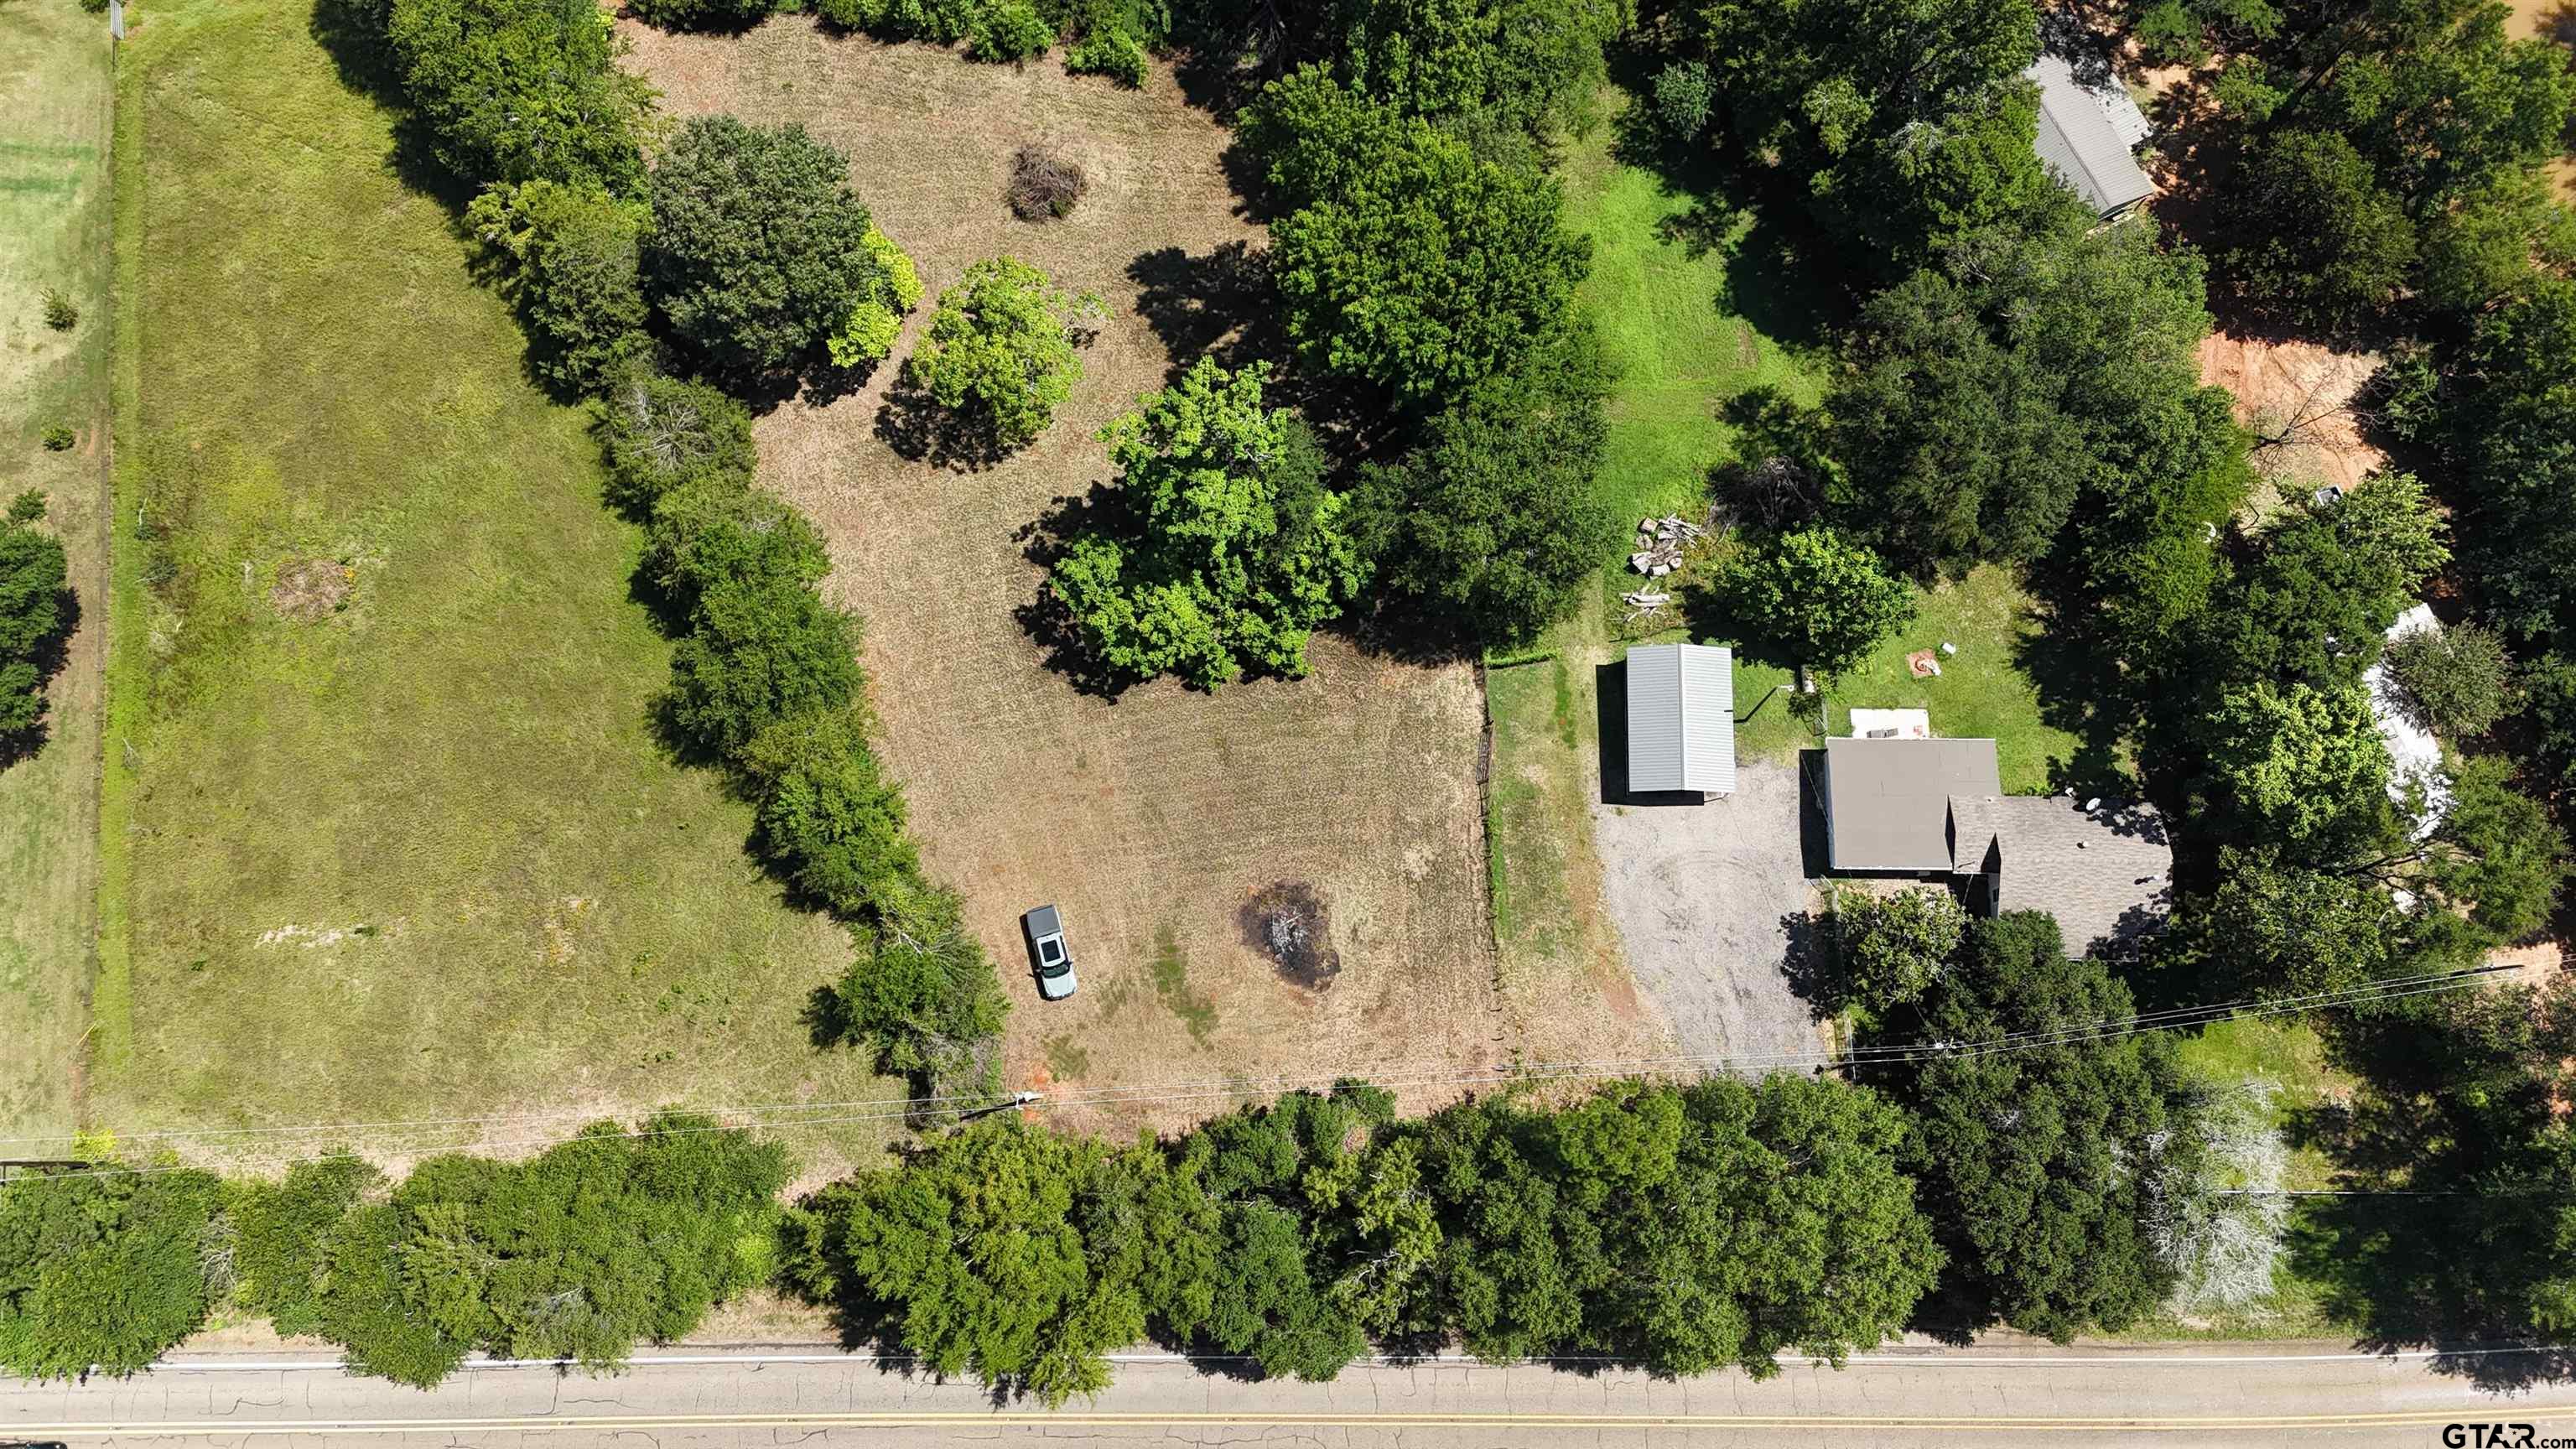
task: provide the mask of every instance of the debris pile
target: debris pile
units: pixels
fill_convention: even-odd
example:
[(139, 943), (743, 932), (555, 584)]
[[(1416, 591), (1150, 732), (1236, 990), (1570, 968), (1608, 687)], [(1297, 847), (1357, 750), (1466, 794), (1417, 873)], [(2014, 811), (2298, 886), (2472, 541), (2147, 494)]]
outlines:
[(1676, 515), (1641, 520), (1630, 561), (1632, 569), (1651, 578), (1660, 578), (1682, 567), (1684, 547), (1706, 534), (1706, 526), (1686, 521)]

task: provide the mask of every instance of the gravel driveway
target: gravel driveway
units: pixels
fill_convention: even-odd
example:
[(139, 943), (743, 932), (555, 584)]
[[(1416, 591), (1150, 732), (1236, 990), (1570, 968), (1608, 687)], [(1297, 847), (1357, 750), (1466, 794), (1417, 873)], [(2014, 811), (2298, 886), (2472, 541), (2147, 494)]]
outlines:
[(1737, 1058), (1805, 1054), (1825, 1049), (1829, 1039), (1783, 969), (1792, 955), (1792, 935), (1817, 898), (1803, 865), (1797, 765), (1740, 762), (1736, 793), (1701, 804), (1594, 804), (1594, 824), (1607, 904), (1638, 986), (1668, 1018), (1684, 1052)]

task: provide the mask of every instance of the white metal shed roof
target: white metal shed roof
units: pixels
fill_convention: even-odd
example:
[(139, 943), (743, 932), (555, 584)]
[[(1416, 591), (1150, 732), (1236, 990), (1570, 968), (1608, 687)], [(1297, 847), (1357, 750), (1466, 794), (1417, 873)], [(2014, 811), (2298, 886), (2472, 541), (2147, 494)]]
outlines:
[(1626, 663), (1629, 790), (1640, 793), (1686, 791), (1722, 795), (1732, 793), (1736, 777), (1731, 650), (1722, 646), (1671, 644), (1631, 648)]

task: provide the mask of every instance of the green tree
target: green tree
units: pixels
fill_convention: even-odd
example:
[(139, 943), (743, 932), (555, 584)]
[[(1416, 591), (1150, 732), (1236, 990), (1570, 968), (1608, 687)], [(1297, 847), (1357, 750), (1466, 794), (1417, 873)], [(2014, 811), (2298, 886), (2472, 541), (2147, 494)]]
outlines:
[(774, 11), (774, 0), (640, 0), (630, 6), (631, 12), (645, 23), (668, 30), (745, 30), (759, 23)]
[(2118, 1332), (2155, 1307), (2173, 1285), (2173, 1269), (2155, 1253), (2145, 1219), (2152, 1206), (2147, 1191), (2189, 1091), (2167, 1035), (2117, 1032), (2135, 1014), (2130, 992), (2097, 961), (2066, 959), (2055, 920), (2037, 912), (1972, 922), (1964, 951), (1913, 1012), (1892, 1019), (1883, 1036), (1890, 1042), (1936, 1040), (1966, 1047), (2020, 1033), (2041, 1033), (2040, 1043), (2008, 1052), (1958, 1051), (1873, 1072), (1915, 1113), (1906, 1159), (1950, 1258), (1945, 1291), (1969, 1326), (1996, 1319), (2063, 1343), (2087, 1331)]
[(462, 1156), (435, 1157), (415, 1168), (381, 1209), (360, 1209), (336, 1232), (321, 1314), (361, 1367), (427, 1388), (475, 1348), (503, 1357), (566, 1359), (594, 1369), (619, 1366), (638, 1340), (671, 1341), (688, 1333), (714, 1304), (765, 1279), (774, 1262), (778, 1193), (792, 1173), (785, 1149), (695, 1115), (666, 1111), (643, 1121), (632, 1135), (605, 1121), (527, 1162), (507, 1163)]
[(2417, 479), (2408, 474), (2382, 474), (2341, 495), (2298, 501), (2280, 513), (2256, 539), (2256, 553), (2225, 593), (2224, 607), (2213, 611), (2201, 648), (2218, 676), (2230, 680), (2303, 680), (2335, 686), (2353, 681), (2377, 657), (2383, 634), (2413, 602), (2422, 583), (2449, 558), (2444, 525)]
[(2377, 880), (2345, 870), (2307, 866), (2283, 860), (2278, 850), (2226, 848), (2219, 854), (2216, 891), (2177, 913), (2177, 930), (2167, 949), (2197, 968), (2213, 999), (2298, 996), (2343, 989), (2400, 973), (2399, 964), (2411, 956), (2406, 918)]
[(1465, 144), (1415, 121), (1386, 131), (1384, 145), (1348, 161), (1349, 185), (1303, 207), (1273, 227), (1272, 261), (1289, 336), (1314, 367), (1374, 385), (1411, 404), (1427, 403), (1512, 365), (1564, 325), (1574, 286), (1588, 271), (1589, 243), (1561, 229), (1561, 192), (1554, 179), (1479, 160)]
[(879, 886), (852, 965), (835, 989), (847, 1031), (873, 1048), (880, 1071), (908, 1076), (933, 1107), (928, 1116), (954, 1115), (972, 1098), (998, 1090), (998, 1065), (993, 1055), (1006, 1010), (991, 962), (963, 922), (963, 905), (955, 891), (918, 882), (903, 891)]
[(1605, 79), (1603, 47), (1633, 20), (1633, 7), (1622, 0), (1339, 0), (1334, 17), (1343, 42), (1341, 72), (1353, 89), (1404, 114), (1436, 120), (1483, 120), (1530, 133), (1562, 132), (1580, 126), (1590, 115), (1593, 96)]
[(1354, 531), (1364, 539), (1381, 585), (1447, 632), (1484, 646), (1523, 644), (1570, 610), (1597, 578), (1600, 560), (1616, 543), (1619, 524), (1598, 484), (1607, 446), (1608, 369), (1589, 325), (1578, 319), (1511, 369), (1472, 383), (1425, 423), (1414, 451), (1393, 464), (1369, 466), (1353, 496)]
[(2417, 289), (2433, 305), (2471, 314), (2537, 283), (2540, 265), (2562, 270), (2576, 260), (2576, 214), (2560, 201), (2554, 176), (2546, 170), (2530, 168), (2503, 172), (2448, 203), (2422, 227), (2422, 265)]
[(1852, 1000), (1878, 1014), (1919, 997), (1944, 968), (1963, 940), (1967, 918), (1957, 900), (1941, 889), (1908, 889), (1884, 896), (1848, 892), (1837, 904), (1833, 915), (1835, 942), (1843, 983)]
[(465, 218), (490, 265), (500, 273), (530, 335), (534, 367), (548, 382), (573, 393), (595, 392), (632, 367), (650, 348), (644, 329), (648, 310), (638, 272), (647, 210), (638, 203), (618, 199), (597, 182), (532, 181), (488, 187), (470, 205)]
[(860, 696), (863, 679), (856, 652), (856, 621), (822, 599), (815, 586), (831, 567), (828, 555), (815, 531), (791, 507), (735, 483), (703, 483), (666, 495), (656, 507), (646, 560), (687, 626), (672, 656), (673, 683), (662, 705), (675, 731), (715, 756), (732, 756), (779, 721), (841, 712)]
[(24, 736), (35, 729), (44, 716), (45, 700), (40, 692), (46, 667), (69, 625), (62, 605), (68, 591), (67, 559), (60, 540), (38, 529), (14, 507), (9, 520), (0, 524), (0, 740)]
[(646, 287), (678, 335), (699, 347), (719, 370), (750, 376), (798, 372), (817, 360), (863, 306), (896, 307), (895, 278), (871, 239), (870, 213), (847, 184), (848, 159), (795, 125), (761, 129), (724, 115), (690, 120), (656, 161), (650, 183), (652, 226), (643, 256)]
[(624, 47), (599, 10), (578, 0), (392, 0), (385, 12), (387, 37), (409, 104), (427, 126), (438, 161), (472, 185), (537, 180), (596, 183), (620, 194), (631, 194), (644, 175), (639, 140), (651, 107), (651, 88), (615, 64)]
[(16, 1180), (0, 1193), (0, 1367), (31, 1378), (76, 1378), (97, 1368), (120, 1378), (135, 1373), (202, 1325), (210, 1305), (229, 1284), (209, 1281), (209, 1246), (223, 1199), (222, 1183), (208, 1172), (182, 1169), (122, 1170), (106, 1162), (98, 1170)]
[(917, 850), (905, 831), (906, 811), (900, 787), (885, 776), (868, 742), (866, 720), (856, 709), (828, 714), (787, 718), (755, 735), (743, 752), (742, 767), (759, 785), (757, 821), (762, 849), (796, 887), (841, 916), (855, 916), (893, 892), (913, 889), (919, 870)]
[(1090, 1250), (1075, 1217), (1105, 1166), (1102, 1150), (1004, 1116), (984, 1120), (912, 1152), (899, 1167), (865, 1172), (818, 1195), (808, 1206), (827, 1250), (816, 1259), (843, 1271), (809, 1270), (814, 1288), (889, 1305), (901, 1344), (942, 1375), (971, 1372), (998, 1386), (1034, 1393), (1053, 1405), (1073, 1393), (1095, 1391), (1108, 1383), (1107, 1352), (1140, 1338), (1146, 1325), (1135, 1279), (1108, 1274)]
[(1082, 372), (1076, 348), (1100, 313), (1098, 298), (1057, 291), (1041, 270), (1006, 255), (972, 264), (959, 282), (941, 293), (924, 341), (904, 364), (904, 379), (978, 433), (994, 450), (1005, 451), (1030, 443), (1044, 430)]
[(1854, 668), (1913, 615), (1912, 593), (1902, 581), (1888, 574), (1873, 550), (1844, 540), (1829, 528), (1815, 527), (1748, 544), (1726, 565), (1716, 584), (1717, 601), (1745, 644), (1789, 663), (1809, 666), (1831, 676)]
[(742, 405), (718, 388), (638, 368), (620, 375), (604, 404), (599, 428), (610, 472), (613, 495), (622, 506), (648, 516), (662, 497), (688, 486), (748, 487), (758, 464), (749, 415)]
[(2361, 686), (2349, 684), (2316, 687), (2302, 681), (2283, 687), (2262, 682), (2224, 694), (2208, 722), (2210, 783), (2239, 838), (2289, 845), (2313, 854), (2376, 824), (2385, 803), (2391, 765)]
[(2231, 190), (2231, 238), (2224, 251), (2226, 276), (2239, 298), (2312, 328), (2353, 328), (2388, 305), (2403, 286), (2417, 254), (2415, 227), (2399, 198), (2383, 188), (2369, 163), (2342, 134), (2286, 129), (2267, 136), (2243, 160), (2240, 178)]
[(317, 1336), (329, 1332), (325, 1301), (335, 1239), (362, 1196), (382, 1185), (384, 1176), (365, 1161), (346, 1154), (292, 1165), (282, 1183), (250, 1182), (236, 1185), (232, 1217), (237, 1235), (234, 1249), (235, 1297), (244, 1307), (267, 1316), (275, 1332), (286, 1337)]
[(1263, 407), (1264, 364), (1233, 374), (1202, 357), (1177, 385), (1147, 397), (1102, 432), (1121, 477), (1122, 522), (1076, 533), (1050, 571), (1049, 588), (1097, 656), (1121, 674), (1141, 677), (1170, 671), (1207, 690), (1240, 677), (1247, 665), (1295, 678), (1306, 671), (1305, 644), (1314, 625), (1340, 612), (1357, 592), (1365, 569), (1340, 520), (1344, 499), (1322, 487), (1322, 455), (1310, 432), (1286, 410)]
[(2438, 825), (2423, 839), (2381, 866), (2412, 866), (2406, 883), (2466, 916), (2494, 944), (2515, 944), (2537, 936), (2550, 920), (2567, 873), (2564, 840), (2542, 803), (2512, 787), (2510, 762), (2492, 755), (2466, 759), (2450, 772), (2448, 795)]
[(2408, 716), (2421, 727), (2456, 740), (2481, 736), (2510, 710), (2513, 692), (2513, 664), (2499, 635), (2471, 621), (2440, 629), (2411, 629), (2386, 645), (2385, 662)]

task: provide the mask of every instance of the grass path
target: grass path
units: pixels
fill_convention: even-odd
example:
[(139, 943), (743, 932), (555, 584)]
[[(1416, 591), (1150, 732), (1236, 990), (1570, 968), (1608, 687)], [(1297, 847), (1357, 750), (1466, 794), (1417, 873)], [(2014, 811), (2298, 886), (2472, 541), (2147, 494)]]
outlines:
[(117, 729), (133, 746), (112, 759), (97, 1117), (141, 1125), (402, 1118), (547, 1107), (868, 1099), (889, 1094), (852, 1053), (814, 1053), (797, 1018), (810, 992), (847, 961), (837, 929), (784, 905), (743, 850), (749, 815), (710, 772), (677, 768), (648, 735), (648, 704), (666, 678), (668, 646), (627, 590), (640, 539), (601, 507), (597, 458), (581, 412), (552, 404), (523, 378), (519, 334), (501, 301), (475, 285), (445, 209), (395, 174), (389, 118), (341, 82), (298, 3), (168, 0), (126, 47), (119, 122), (120, 270), (131, 305), (120, 379), (120, 523), (120, 590)]
[[(33, 757), (0, 769), (0, 1131), (64, 1131), (75, 1123), (93, 937), (104, 606), (108, 394), (113, 319), (108, 305), (112, 59), (103, 17), (84, 14), (69, 0), (10, 0), (0, 11), (10, 42), (0, 48), (0, 357), (0, 478), (9, 496), (32, 486), (49, 495), (47, 525), (63, 539), (83, 622), (50, 689), (49, 739)], [(48, 288), (69, 296), (81, 313), (69, 332), (54, 332), (41, 318)], [(45, 451), (38, 435), (51, 424), (74, 427), (81, 443), (69, 451)]]

